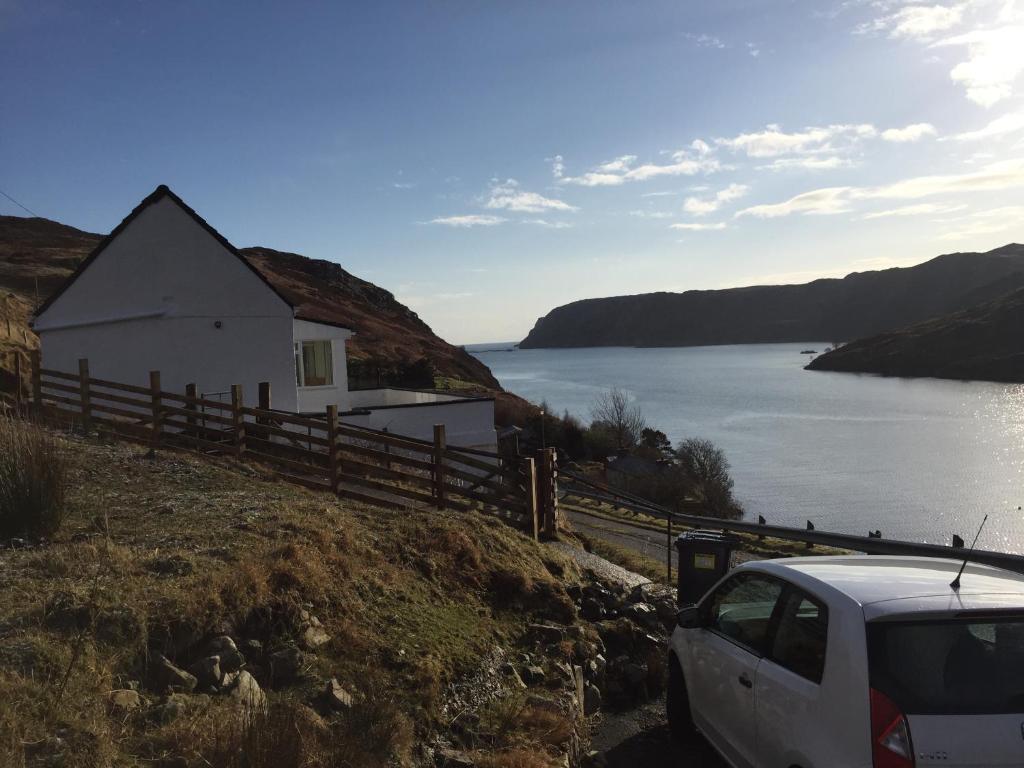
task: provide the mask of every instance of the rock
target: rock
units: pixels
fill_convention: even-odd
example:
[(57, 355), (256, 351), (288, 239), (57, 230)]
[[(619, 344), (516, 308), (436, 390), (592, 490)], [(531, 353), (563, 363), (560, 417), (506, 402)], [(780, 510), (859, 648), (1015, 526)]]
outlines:
[(583, 758), (582, 764), (584, 768), (608, 768), (608, 760), (604, 753), (596, 750), (590, 750)]
[(580, 608), (580, 614), (584, 620), (592, 622), (599, 621), (604, 615), (604, 607), (600, 601), (591, 597), (583, 598)]
[(326, 684), (323, 694), (323, 698), (330, 708), (336, 711), (351, 709), (353, 702), (352, 696), (338, 683), (337, 679), (333, 678)]
[(565, 587), (566, 594), (574, 601), (579, 601), (582, 597), (582, 589), (580, 585), (576, 584), (572, 584)]
[(661, 622), (654, 607), (647, 603), (635, 603), (628, 606), (623, 612), (624, 616), (645, 629), (657, 631), (661, 629)]
[(435, 765), (439, 768), (475, 768), (475, 762), (464, 752), (451, 748), (444, 747), (439, 749), (435, 752)]
[(174, 692), (190, 693), (195, 689), (198, 681), (195, 676), (177, 667), (164, 656), (158, 653), (155, 657), (154, 662), (153, 674), (158, 688), (162, 691), (167, 690)]
[(648, 676), (648, 669), (646, 664), (640, 664), (633, 662), (628, 662), (621, 667), (621, 674), (624, 680), (632, 687), (638, 687), (646, 683)]
[(297, 648), (291, 646), (270, 654), (268, 659), (270, 670), (270, 675), (274, 688), (295, 683), (303, 674), (308, 665), (305, 655)]
[(619, 607), (620, 602), (612, 592), (600, 585), (596, 584), (589, 584), (584, 586), (582, 591), (584, 598), (589, 598), (597, 600), (606, 609)]
[(171, 693), (162, 703), (155, 706), (150, 712), (150, 717), (159, 723), (164, 724), (170, 723), (189, 710), (210, 705), (210, 697), (202, 694), (190, 695), (179, 693)]
[(565, 638), (565, 632), (563, 628), (554, 625), (546, 624), (530, 624), (527, 629), (530, 636), (545, 644), (554, 644), (562, 642)]
[(584, 685), (583, 705), (584, 715), (589, 717), (600, 710), (602, 702), (602, 698), (600, 688), (589, 682)]
[(583, 640), (577, 640), (574, 644), (573, 649), (574, 655), (576, 659), (583, 661), (591, 659), (598, 655), (598, 649), (596, 645), (590, 642)]
[(143, 704), (141, 696), (135, 691), (130, 689), (112, 690), (108, 696), (108, 703), (110, 708), (113, 713), (123, 715), (140, 710)]
[(532, 665), (522, 667), (519, 671), (520, 677), (528, 686), (532, 686), (542, 684), (545, 680), (546, 676), (544, 671), (541, 667)]
[(514, 665), (510, 663), (504, 663), (498, 670), (506, 677), (507, 677), (511, 686), (517, 689), (525, 689), (527, 685), (520, 676)]
[(61, 768), (67, 763), (67, 744), (64, 738), (55, 735), (38, 742), (26, 744), (25, 749), (26, 756), (32, 760), (31, 765), (43, 768)]
[(565, 628), (565, 635), (570, 639), (578, 641), (582, 641), (585, 639), (586, 635), (584, 628), (579, 625), (573, 625)]
[(214, 655), (199, 660), (189, 667), (189, 672), (197, 679), (199, 687), (203, 689), (216, 688), (221, 685), (223, 675), (220, 666), (220, 656)]
[(230, 686), (225, 685), (226, 692), (233, 698), (240, 702), (243, 706), (262, 709), (266, 704), (266, 696), (255, 679), (249, 672), (243, 670), (233, 674)]
[(238, 649), (233, 639), (226, 635), (221, 635), (214, 638), (205, 645), (205, 652), (207, 656), (219, 656), (220, 673), (229, 673), (241, 669), (245, 663), (245, 658)]
[(242, 642), (240, 650), (244, 655), (246, 659), (250, 660), (262, 658), (264, 649), (261, 641), (254, 639), (247, 639)]
[(595, 625), (602, 640), (608, 652), (614, 655), (629, 654), (633, 651), (635, 629), (628, 620), (619, 619), (612, 621), (604, 621)]

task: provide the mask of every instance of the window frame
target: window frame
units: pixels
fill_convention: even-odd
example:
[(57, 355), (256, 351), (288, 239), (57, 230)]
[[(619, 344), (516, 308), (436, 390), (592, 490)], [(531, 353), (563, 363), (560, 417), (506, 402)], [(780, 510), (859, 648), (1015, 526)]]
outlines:
[[(294, 342), (294, 355), (296, 366), (296, 379), (298, 388), (310, 390), (323, 389), (335, 389), (337, 386), (334, 380), (334, 347), (332, 339), (307, 339)], [(327, 345), (329, 356), (327, 370), (329, 383), (312, 385), (306, 384), (306, 377), (304, 348), (305, 344), (323, 344)]]
[[(780, 577), (760, 571), (751, 570), (734, 574), (720, 584), (702, 600), (699, 607), (704, 624), (704, 629), (761, 659), (766, 658), (774, 641), (775, 631), (779, 618), (780, 608), (784, 603), (783, 599), (792, 585)], [(765, 647), (761, 649), (752, 647), (731, 636), (724, 633), (711, 625), (710, 609), (716, 595), (738, 581), (757, 578), (780, 585), (781, 589), (769, 616), (764, 639)]]
[[(824, 679), (829, 653), (828, 633), (830, 625), (830, 613), (827, 603), (823, 600), (804, 589), (787, 582), (769, 626), (770, 635), (768, 639), (767, 651), (763, 658), (767, 659), (780, 668), (819, 687)], [(801, 673), (781, 661), (775, 654), (775, 645), (785, 609), (791, 599), (807, 600), (817, 607), (820, 615), (824, 617), (825, 623), (825, 646), (820, 677), (816, 680)]]

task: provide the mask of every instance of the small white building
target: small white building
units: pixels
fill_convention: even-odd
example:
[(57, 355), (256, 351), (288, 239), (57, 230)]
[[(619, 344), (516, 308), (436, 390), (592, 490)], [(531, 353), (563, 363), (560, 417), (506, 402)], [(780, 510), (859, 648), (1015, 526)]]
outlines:
[(201, 396), (222, 398), (233, 384), (241, 384), (246, 405), (257, 406), (259, 383), (269, 381), (274, 409), (303, 413), (323, 413), (329, 404), (337, 405), (345, 422), (431, 440), (433, 424), (445, 423), (449, 444), (493, 449), (495, 441), (493, 398), (465, 398), (452, 395), (391, 388), (353, 391), (348, 389), (345, 343), (353, 331), (304, 314), (231, 244), (167, 187), (162, 185), (138, 205), (82, 263), (68, 281), (37, 310), (33, 326), (40, 338), (44, 368), (75, 373), (80, 358), (88, 358), (91, 377), (146, 386), (150, 370), (160, 370), (162, 390), (183, 392), (187, 384), (195, 383)]

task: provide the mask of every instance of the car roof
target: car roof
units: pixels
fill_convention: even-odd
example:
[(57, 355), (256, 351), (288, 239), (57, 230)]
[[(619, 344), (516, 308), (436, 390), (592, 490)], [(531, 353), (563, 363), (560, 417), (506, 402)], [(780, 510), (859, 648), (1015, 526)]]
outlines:
[(941, 558), (861, 555), (857, 556), (814, 556), (747, 562), (741, 568), (772, 573), (823, 597), (821, 586), (863, 607), (868, 620), (896, 613), (937, 612), (1010, 608), (1024, 608), (1024, 575), (991, 566), (969, 563), (963, 572), (960, 589), (956, 591), (949, 587), (964, 561)]

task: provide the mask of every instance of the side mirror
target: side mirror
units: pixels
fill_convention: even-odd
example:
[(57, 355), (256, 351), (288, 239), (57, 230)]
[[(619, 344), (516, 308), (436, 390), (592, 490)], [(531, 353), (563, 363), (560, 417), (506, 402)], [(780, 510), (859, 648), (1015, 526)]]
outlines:
[(688, 605), (679, 610), (677, 614), (677, 624), (680, 628), (689, 629), (700, 628), (703, 624), (699, 610), (696, 605)]

